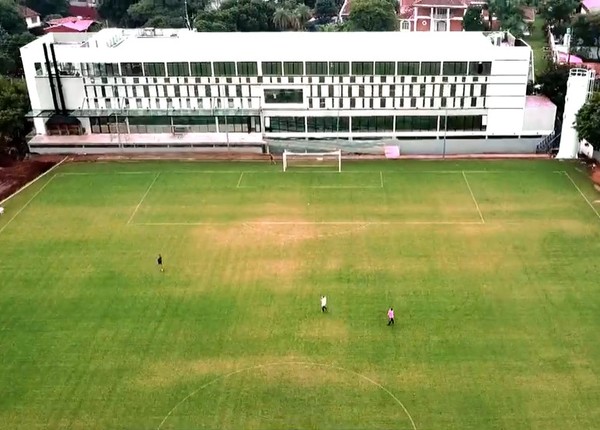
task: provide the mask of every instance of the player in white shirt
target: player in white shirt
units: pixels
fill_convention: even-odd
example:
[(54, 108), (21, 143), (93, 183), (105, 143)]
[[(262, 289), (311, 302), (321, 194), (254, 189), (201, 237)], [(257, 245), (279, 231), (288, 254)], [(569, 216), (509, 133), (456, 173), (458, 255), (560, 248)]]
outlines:
[(321, 296), (320, 303), (321, 301), (321, 309), (323, 313), (326, 312), (327, 312), (327, 297), (325, 296)]
[(4, 208), (2, 207), (0, 207), (0, 215), (3, 215), (4, 213)]

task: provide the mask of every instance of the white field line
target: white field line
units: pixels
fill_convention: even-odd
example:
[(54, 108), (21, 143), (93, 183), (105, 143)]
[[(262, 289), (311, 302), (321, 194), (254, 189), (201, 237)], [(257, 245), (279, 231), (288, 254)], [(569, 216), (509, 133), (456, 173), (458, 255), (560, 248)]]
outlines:
[(6, 202), (26, 189), (34, 183), (41, 179), (48, 174), (60, 166), (68, 157), (64, 157), (61, 161), (52, 167), (41, 175), (35, 178), (31, 181), (15, 192), (1, 201), (0, 202), (0, 206), (1, 206)]
[(160, 172), (155, 175), (155, 176), (153, 180), (149, 186), (134, 210), (129, 219), (126, 224), (130, 224), (145, 199), (149, 193), (154, 184), (160, 175)]
[[(268, 188), (272, 190), (279, 189), (296, 189), (300, 188), (311, 189), (379, 189), (383, 188), (379, 185), (375, 186), (358, 186), (328, 185), (315, 185), (313, 186), (310, 185), (306, 186), (269, 186)], [(236, 187), (237, 188), (244, 189), (248, 189), (267, 188), (265, 187), (254, 186), (246, 185)]]
[(463, 170), (462, 175), (463, 177), (471, 196), (474, 203), (478, 212), (482, 224), (485, 224), (485, 220), (482, 213), (477, 200), (473, 192), (466, 175), (464, 171)]
[[(359, 225), (364, 226), (393, 225), (422, 225), (426, 226), (431, 225), (481, 225), (481, 221), (327, 221), (321, 222), (317, 221), (313, 222), (307, 221), (262, 221), (258, 222), (239, 222), (240, 225), (259, 226), (333, 226), (337, 225), (344, 226), (344, 225), (353, 226)], [(229, 222), (143, 222), (141, 223), (132, 223), (129, 225), (140, 226), (218, 226), (233, 225)]]
[(236, 188), (241, 188), (241, 185), (244, 174), (244, 172), (241, 172), (241, 173), (238, 180)]
[(57, 175), (53, 175), (25, 204), (13, 215), (5, 225), (0, 228), (0, 235), (11, 223), (23, 210), (27, 208), (32, 201), (50, 184), (56, 176)]
[[(306, 170), (294, 172), (268, 171), (253, 170), (249, 171), (231, 170), (148, 170), (144, 171), (127, 171), (105, 172), (60, 172), (57, 176), (82, 176), (119, 175), (152, 174), (160, 173), (167, 174), (237, 174), (241, 173), (248, 174), (281, 174), (285, 173), (290, 174), (336, 174), (341, 173), (336, 171), (310, 171)], [(393, 171), (386, 171), (386, 173), (393, 174), (462, 174), (462, 172), (469, 174), (496, 174), (519, 173), (534, 173), (538, 170), (403, 170)], [(366, 171), (343, 171), (344, 174), (378, 174), (382, 175), (382, 171)], [(551, 171), (555, 174), (565, 174), (564, 170)]]
[(214, 384), (224, 380), (232, 376), (245, 372), (277, 366), (288, 366), (292, 365), (313, 366), (328, 368), (345, 372), (353, 375), (370, 383), (383, 391), (399, 405), (406, 415), (410, 422), (412, 430), (417, 430), (415, 422), (408, 410), (402, 402), (388, 389), (381, 384), (366, 376), (355, 371), (338, 366), (327, 364), (311, 362), (286, 362), (270, 363), (248, 367), (236, 370), (218, 377), (202, 385), (198, 388), (191, 392), (176, 404), (166, 415), (158, 425), (157, 430), (161, 429), (165, 423), (181, 405), (204, 389)]
[(384, 182), (383, 173), (382, 171), (378, 172), (380, 173), (380, 187), (383, 188), (384, 188)]
[(565, 171), (564, 173), (566, 177), (567, 177), (583, 198), (588, 205), (599, 219), (600, 219), (600, 214), (596, 209), (594, 206), (578, 186), (569, 174), (569, 173)]

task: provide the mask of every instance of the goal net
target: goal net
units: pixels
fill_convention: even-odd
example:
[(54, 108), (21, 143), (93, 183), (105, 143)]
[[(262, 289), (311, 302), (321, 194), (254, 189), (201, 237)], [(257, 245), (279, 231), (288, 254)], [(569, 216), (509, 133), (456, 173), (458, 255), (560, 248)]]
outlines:
[(340, 173), (342, 170), (342, 157), (341, 150), (339, 150), (328, 152), (305, 152), (303, 153), (284, 150), (282, 159), (283, 163), (283, 171), (286, 172), (291, 168), (314, 167), (322, 167), (334, 169)]

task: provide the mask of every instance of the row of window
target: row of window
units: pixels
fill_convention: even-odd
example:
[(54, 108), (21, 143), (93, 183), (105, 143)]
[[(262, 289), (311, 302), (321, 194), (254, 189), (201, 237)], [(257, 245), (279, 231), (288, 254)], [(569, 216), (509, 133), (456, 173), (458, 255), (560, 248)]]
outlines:
[[(492, 62), (405, 62), (332, 62), (323, 61), (317, 62), (261, 62), (260, 73), (257, 62), (232, 62), (135, 62), (113, 63), (81, 63), (81, 72), (82, 76), (97, 77), (124, 76), (139, 77), (143, 76), (152, 77), (182, 77), (186, 76), (207, 77), (215, 76), (220, 77), (293, 76), (367, 76), (371, 75), (390, 76), (400, 75), (417, 76), (435, 76), (439, 75), (452, 76), (460, 75), (483, 76), (490, 75)], [(68, 71), (68, 74), (77, 74), (76, 67), (71, 63), (61, 63), (61, 70)], [(43, 65), (35, 62), (36, 74), (43, 75)]]
[(308, 132), (355, 132), (360, 133), (393, 132), (395, 127), (396, 132), (425, 131), (485, 131), (482, 115), (470, 116), (379, 116), (306, 117), (270, 117), (266, 131), (275, 133)]
[(217, 132), (217, 126), (219, 132), (244, 133), (257, 132), (261, 132), (261, 124), (260, 117), (256, 116), (180, 116), (174, 117), (149, 116), (145, 117), (127, 117), (128, 126), (125, 122), (125, 118), (121, 117), (90, 117), (91, 132), (95, 134), (124, 133), (174, 133), (183, 132), (204, 133)]

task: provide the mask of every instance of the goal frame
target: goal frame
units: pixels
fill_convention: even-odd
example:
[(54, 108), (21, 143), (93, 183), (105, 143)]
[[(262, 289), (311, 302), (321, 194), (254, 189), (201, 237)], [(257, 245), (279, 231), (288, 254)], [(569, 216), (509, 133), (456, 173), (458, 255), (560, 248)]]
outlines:
[(326, 157), (337, 156), (337, 172), (342, 172), (342, 154), (341, 150), (338, 150), (326, 152), (296, 152), (284, 150), (282, 158), (283, 172), (287, 172), (289, 167), (288, 158), (289, 156), (301, 158), (303, 157), (310, 158)]

